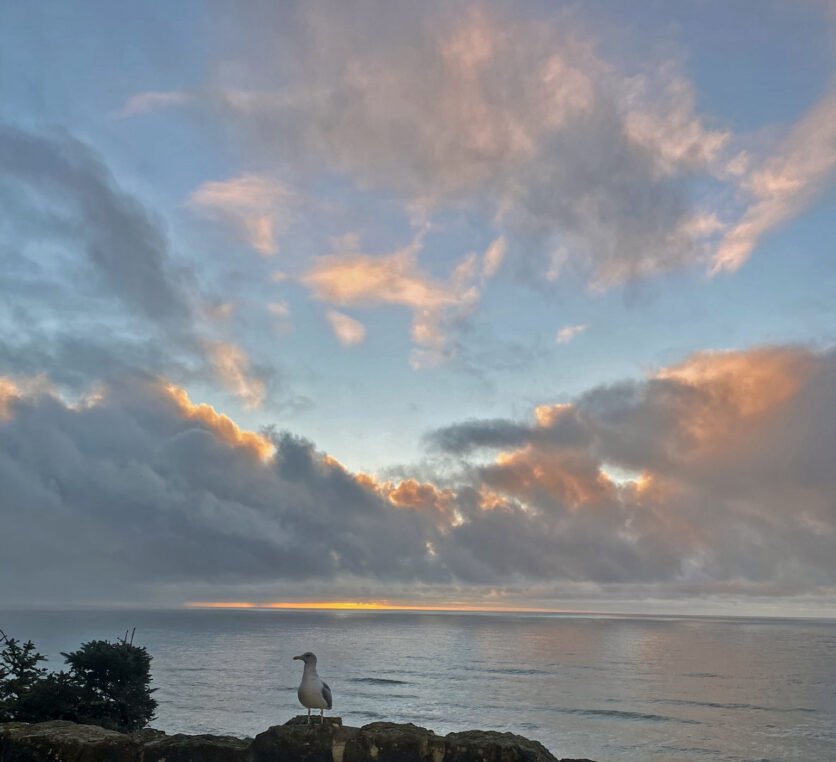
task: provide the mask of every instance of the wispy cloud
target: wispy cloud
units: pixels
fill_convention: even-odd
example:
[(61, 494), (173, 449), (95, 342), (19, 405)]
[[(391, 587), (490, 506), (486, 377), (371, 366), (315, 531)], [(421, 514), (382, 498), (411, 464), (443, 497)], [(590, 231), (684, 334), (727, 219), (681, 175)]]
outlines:
[(375, 256), (363, 253), (356, 236), (347, 236), (335, 242), (336, 251), (318, 260), (312, 269), (301, 277), (301, 281), (309, 288), (316, 299), (338, 306), (370, 307), (389, 304), (406, 307), (413, 313), (411, 334), (416, 347), (412, 361), (416, 367), (442, 362), (452, 351), (448, 341), (451, 324), (469, 314), (479, 301), (481, 286), (488, 274), (494, 274), (504, 250), (502, 239), (494, 241), (483, 256), (472, 253), (460, 260), (447, 281), (435, 279), (421, 269), (417, 258), (424, 245), (426, 229), (422, 229), (408, 245), (390, 254)]
[[(263, 160), (293, 161), (308, 170), (343, 173), (362, 185), (400, 194), (409, 209), (473, 208), (485, 211), (518, 244), (509, 249), (526, 262), (515, 270), (538, 280), (549, 267), (548, 258), (558, 244), (587, 272), (592, 283), (601, 287), (683, 266), (703, 265), (706, 259), (705, 241), (686, 223), (699, 213), (700, 179), (722, 177), (734, 146), (734, 135), (714, 127), (697, 110), (694, 88), (670, 61), (658, 62), (654, 76), (627, 73), (608, 62), (567, 15), (555, 24), (484, 4), (429, 9), (394, 3), (372, 23), (359, 23), (339, 6), (307, 10), (294, 18), (286, 52), (301, 72), (291, 87), (248, 91), (229, 86), (216, 88), (209, 102), (244, 133), (247, 149)], [(250, 61), (244, 52), (241, 59), (263, 74), (290, 64), (289, 60)], [(352, 17), (369, 12), (355, 9)]]
[(185, 105), (194, 100), (194, 95), (184, 91), (149, 91), (133, 94), (114, 115), (120, 118), (127, 118), (166, 108), (181, 106)]
[(585, 324), (577, 324), (573, 325), (568, 325), (559, 329), (555, 337), (556, 344), (566, 344), (570, 342), (579, 335), (587, 330), (588, 326)]
[(724, 235), (713, 259), (712, 272), (735, 271), (749, 258), (759, 241), (764, 235), (786, 223), (808, 206), (828, 185), (836, 169), (836, 89), (813, 107), (792, 129), (775, 154), (756, 164), (743, 178), (741, 187), (750, 200), (742, 216)]
[(262, 255), (269, 256), (278, 253), (277, 237), (288, 228), (294, 219), (293, 207), (297, 195), (284, 185), (269, 177), (251, 174), (245, 174), (228, 180), (207, 182), (196, 189), (190, 196), (187, 203), (192, 208), (230, 224), (246, 242)]
[(280, 301), (276, 302), (267, 303), (267, 311), (273, 316), (280, 319), (287, 319), (290, 315), (290, 307), (286, 301)]
[(358, 321), (343, 313), (333, 310), (328, 310), (326, 316), (337, 339), (345, 346), (353, 346), (361, 343), (365, 340), (366, 331), (365, 326)]
[(502, 264), (507, 253), (508, 246), (507, 241), (504, 237), (499, 237), (492, 242), (484, 253), (482, 271), (484, 277), (489, 279), (494, 277), (498, 272)]
[[(485, 4), (442, 10), (393, 3), (371, 23), (351, 23), (341, 6), (311, 8), (284, 20), (287, 55), (253, 61), (248, 50), (240, 51), (240, 66), (269, 80), (286, 81), (285, 67), (294, 67), (293, 86), (248, 90), (232, 77), (221, 77), (199, 92), (170, 91), (138, 93), (123, 106), (125, 116), (199, 100), (241, 130), (245, 147), (257, 160), (290, 162), (307, 172), (342, 173), (364, 186), (401, 194), (407, 208), (430, 215), (434, 209), (468, 207), (486, 211), (517, 244), (510, 249), (525, 262), (515, 271), (533, 279), (560, 276), (551, 259), (556, 247), (586, 273), (595, 289), (684, 267), (706, 268), (713, 273), (736, 270), (750, 255), (763, 235), (797, 216), (826, 185), (833, 169), (833, 94), (827, 96), (799, 122), (773, 156), (750, 156), (742, 147), (746, 140), (699, 111), (694, 86), (672, 60), (659, 60), (635, 73), (609, 62), (590, 34), (564, 15), (560, 24), (533, 20), (523, 14)], [(252, 245), (265, 254), (275, 250), (274, 218), (265, 212), (239, 215), (238, 225)], [(240, 16), (244, 28), (273, 25), (278, 10), (264, 9)], [(744, 206), (736, 222), (730, 222), (728, 197), (735, 194)], [(725, 194), (706, 193), (707, 181), (724, 186)], [(721, 223), (710, 229), (693, 223), (708, 218)], [(371, 32), (383, 23), (386, 35)], [(370, 10), (352, 10), (355, 17)]]
[(630, 140), (646, 148), (653, 158), (659, 172), (666, 175), (676, 175), (688, 170), (700, 172), (705, 171), (718, 175), (725, 174), (725, 150), (733, 138), (729, 131), (709, 128), (696, 112), (696, 96), (693, 85), (668, 64), (652, 79), (641, 76), (628, 79), (625, 95), (624, 130)]
[(216, 376), (227, 389), (244, 402), (245, 406), (249, 408), (259, 408), (264, 401), (266, 390), (264, 382), (250, 374), (250, 363), (245, 351), (231, 342), (217, 341), (205, 341), (205, 347)]

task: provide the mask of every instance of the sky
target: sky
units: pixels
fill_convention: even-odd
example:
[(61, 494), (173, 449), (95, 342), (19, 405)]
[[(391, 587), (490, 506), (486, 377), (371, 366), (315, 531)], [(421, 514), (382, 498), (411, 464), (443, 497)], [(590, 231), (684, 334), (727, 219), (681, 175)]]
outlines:
[(565, 2), (286, 2), (74, 3), (9, 1), (0, 11), (0, 604), (34, 606), (340, 601), (426, 606), (836, 616), (836, 183), (836, 4), (822, 1)]

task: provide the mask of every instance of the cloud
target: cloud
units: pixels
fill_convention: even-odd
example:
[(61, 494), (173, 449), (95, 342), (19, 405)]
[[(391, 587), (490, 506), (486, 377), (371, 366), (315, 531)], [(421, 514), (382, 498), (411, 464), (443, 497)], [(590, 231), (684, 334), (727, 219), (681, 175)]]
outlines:
[(127, 118), (166, 108), (186, 105), (195, 98), (192, 94), (182, 91), (150, 91), (133, 94), (114, 115), (118, 118)]
[(686, 169), (709, 172), (721, 178), (725, 173), (725, 151), (733, 136), (727, 131), (708, 128), (702, 119), (696, 116), (696, 96), (692, 84), (678, 73), (669, 63), (652, 79), (642, 76), (631, 78), (626, 99), (628, 106), (624, 115), (624, 127), (627, 137), (635, 143), (645, 147), (654, 159), (658, 173), (665, 175), (675, 175)]
[[(471, 486), (490, 497), (491, 512), (517, 514), (520, 527), (507, 526), (506, 547), (513, 547), (522, 525), (537, 525), (537, 531), (523, 537), (533, 555), (539, 544), (545, 557), (536, 564), (569, 577), (611, 585), (618, 580), (663, 581), (671, 589), (686, 585), (691, 593), (725, 587), (742, 592), (771, 581), (799, 589), (833, 586), (836, 572), (824, 549), (836, 533), (836, 515), (833, 510), (836, 483), (828, 473), (823, 452), (832, 446), (836, 357), (831, 353), (816, 354), (797, 347), (772, 347), (740, 352), (698, 354), (639, 383), (628, 382), (591, 390), (571, 403), (538, 406), (533, 423), (503, 420), (467, 422), (436, 431), (432, 439), (436, 446), (463, 459)], [(476, 520), (469, 530), (521, 572), (529, 562), (511, 558)], [(497, 452), (492, 463), (483, 457), (489, 450)], [(601, 563), (594, 562), (589, 554), (600, 554)], [(609, 475), (615, 471), (623, 476), (616, 481)]]
[(712, 272), (735, 271), (745, 263), (762, 237), (795, 217), (818, 195), (827, 187), (836, 169), (836, 91), (831, 91), (796, 124), (776, 152), (751, 168), (742, 180), (743, 191), (750, 200), (742, 216), (724, 235), (713, 258)]
[(508, 247), (506, 239), (500, 236), (490, 244), (484, 255), (482, 272), (484, 277), (489, 279), (495, 276), (499, 270), (506, 255)]
[(211, 406), (204, 403), (194, 405), (185, 389), (171, 384), (166, 384), (160, 389), (163, 393), (168, 395), (177, 408), (177, 413), (185, 420), (199, 422), (220, 441), (230, 446), (243, 448), (251, 452), (263, 461), (267, 461), (275, 452), (275, 445), (265, 436), (240, 429), (236, 423), (226, 415), (218, 412)]
[(96, 382), (129, 375), (162, 373), (181, 379), (205, 371), (206, 363), (195, 320), (217, 302), (203, 298), (193, 271), (175, 256), (160, 222), (144, 204), (116, 181), (101, 155), (63, 130), (41, 132), (0, 124), (0, 227), (6, 245), (0, 277), (0, 371), (17, 375), (47, 374), (55, 385), (78, 393)]
[(281, 319), (287, 319), (290, 315), (290, 307), (286, 301), (281, 301), (277, 302), (271, 302), (266, 305), (268, 312), (275, 317)]
[(0, 123), (0, 190), (8, 201), (6, 209), (10, 224), (25, 225), (34, 221), (42, 239), (57, 235), (73, 243), (73, 251), (83, 256), (97, 279), (128, 308), (156, 322), (185, 325), (191, 310), (189, 294), (180, 272), (172, 264), (165, 239), (151, 216), (136, 199), (121, 190), (98, 156), (85, 145), (64, 132), (36, 134)]
[(0, 419), (8, 419), (12, 417), (14, 406), (18, 403), (39, 395), (53, 393), (53, 387), (46, 376), (39, 375), (34, 377), (14, 378), (6, 376), (0, 376)]
[[(411, 336), (416, 346), (412, 363), (417, 366), (441, 362), (453, 353), (449, 338), (451, 326), (471, 312), (478, 302), (485, 278), (495, 273), (505, 247), (501, 239), (493, 241), (483, 256), (472, 253), (461, 259), (446, 282), (434, 279), (420, 269), (417, 256), (423, 248), (426, 229), (422, 229), (408, 245), (390, 254), (375, 256), (363, 253), (356, 236), (347, 236), (335, 242), (336, 251), (317, 260), (312, 269), (301, 277), (301, 282), (308, 287), (316, 299), (338, 306), (349, 307), (372, 307), (380, 305), (397, 305), (412, 310)], [(328, 317), (336, 332), (335, 321)]]
[(361, 253), (357, 239), (350, 237), (336, 242), (337, 252), (318, 259), (313, 269), (302, 278), (302, 282), (310, 288), (315, 298), (342, 306), (366, 306), (378, 303), (398, 304), (418, 310), (435, 308), (449, 304), (452, 298), (443, 284), (434, 281), (418, 270), (416, 256), (423, 244), (420, 238), (415, 240), (406, 247), (386, 256), (373, 256)]
[(185, 600), (197, 590), (284, 580), (331, 579), (339, 575), (407, 582), (416, 578), (442, 580), (448, 575), (428, 558), (425, 543), (436, 532), (433, 522), (417, 511), (397, 510), (307, 443), (289, 435), (263, 436), (245, 431), (207, 405), (194, 405), (182, 390), (163, 382), (124, 379), (118, 386), (106, 388), (91, 404), (74, 408), (50, 393), (17, 400), (9, 418), (0, 419), (0, 472), (4, 485), (4, 499), (0, 505), (0, 575), (17, 581), (0, 592), (3, 602), (73, 601)]
[[(574, 263), (599, 287), (684, 266), (704, 265), (710, 257), (709, 243), (689, 221), (716, 210), (703, 208), (705, 180), (725, 179), (735, 137), (698, 113), (693, 86), (670, 61), (652, 61), (653, 75), (625, 72), (605, 59), (576, 17), (564, 12), (552, 23), (488, 3), (454, 6), (390, 3), (384, 13), (371, 3), (348, 10), (336, 3), (298, 9), (259, 8), (240, 16), (241, 39), (249, 41), (231, 65), (219, 70), (202, 97), (208, 107), (237, 127), (247, 151), (267, 165), (289, 163), (310, 174), (342, 174), (361, 186), (400, 196), (410, 210), (477, 210), (500, 227), (522, 261), (515, 271), (539, 281), (555, 248), (564, 247)], [(281, 52), (255, 58), (251, 43), (267, 30), (281, 29)], [(251, 82), (267, 83), (255, 90)]]
[(229, 320), (234, 304), (205, 296), (193, 271), (175, 256), (159, 222), (137, 198), (122, 189), (97, 153), (64, 131), (36, 133), (0, 124), (0, 228), (9, 244), (0, 278), (0, 329), (0, 372), (19, 376), (47, 374), (53, 384), (74, 395), (100, 381), (113, 382), (119, 378), (163, 375), (178, 381), (216, 378), (248, 406), (257, 407), (264, 401), (269, 368), (251, 369), (245, 353), (221, 333), (232, 329)]
[(4, 377), (0, 377), (0, 418), (5, 418), (9, 417), (10, 404), (20, 395), (16, 384), (10, 379)]
[(264, 381), (250, 374), (248, 358), (244, 350), (232, 343), (221, 341), (205, 341), (204, 345), (212, 366), (217, 377), (225, 387), (243, 401), (247, 408), (259, 408), (264, 401), (266, 392)]
[(328, 310), (326, 316), (336, 337), (345, 346), (352, 346), (363, 342), (366, 334), (366, 330), (362, 323), (346, 315), (335, 310)]
[(566, 344), (570, 342), (579, 335), (587, 330), (588, 326), (585, 324), (577, 324), (573, 325), (568, 325), (559, 329), (555, 337), (556, 344)]
[(335, 2), (292, 10), (273, 6), (252, 7), (236, 19), (240, 48), (216, 67), (200, 92), (139, 93), (137, 110), (197, 102), (234, 126), (251, 158), (268, 166), (288, 166), (315, 177), (342, 175), (361, 187), (401, 197), (408, 210), (420, 209), (425, 219), (438, 210), (481, 214), (514, 243), (515, 274), (534, 282), (561, 276), (555, 259), (581, 273), (595, 290), (681, 268), (703, 268), (712, 273), (736, 270), (749, 256), (763, 235), (794, 218), (829, 184), (833, 166), (833, 95), (832, 91), (791, 129), (782, 146), (755, 155), (744, 149), (748, 139), (699, 111), (694, 87), (674, 61), (653, 57), (630, 68), (609, 58), (578, 13), (560, 12), (547, 21), (489, 2), (450, 6), (393, 2), (383, 12), (374, 4), (359, 4), (350, 11)]
[(288, 434), (248, 432), (208, 405), (193, 403), (184, 390), (163, 380), (124, 379), (70, 405), (43, 381), (33, 385), (7, 379), (0, 383), (0, 470), (5, 498), (0, 505), (0, 573), (14, 573), (21, 589), (3, 589), (4, 600), (190, 600), (217, 589), (245, 600), (284, 581), (315, 585), (327, 581), (339, 586), (427, 585), (435, 596), (480, 597), (488, 587), (515, 590), (518, 606), (527, 596), (595, 598), (798, 594), (833, 597), (836, 581), (832, 545), (836, 530), (836, 489), (831, 460), (836, 438), (836, 356), (795, 347), (767, 347), (738, 352), (702, 353), (644, 379), (591, 389), (570, 402), (540, 405), (528, 421), (470, 421), (434, 433), (434, 445), (457, 457), (436, 473), (427, 465), (392, 480), (352, 472), (308, 442)]
[(278, 253), (277, 237), (289, 227), (293, 219), (292, 207), (297, 196), (288, 188), (272, 178), (250, 174), (245, 174), (228, 180), (207, 182), (196, 189), (187, 200), (189, 206), (210, 216), (215, 217), (231, 225), (247, 243), (265, 257)]

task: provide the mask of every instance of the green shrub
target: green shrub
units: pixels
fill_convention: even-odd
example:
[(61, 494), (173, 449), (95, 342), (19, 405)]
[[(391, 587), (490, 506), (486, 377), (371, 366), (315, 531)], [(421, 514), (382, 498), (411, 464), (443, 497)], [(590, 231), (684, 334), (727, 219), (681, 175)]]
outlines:
[(64, 719), (82, 723), (95, 724), (111, 729), (128, 732), (142, 728), (153, 718), (157, 703), (152, 696), (150, 667), (151, 657), (145, 648), (134, 645), (125, 638), (114, 642), (96, 640), (85, 643), (76, 651), (62, 654), (70, 670), (49, 674), (38, 664), (45, 660), (30, 641), (22, 645), (17, 640), (8, 638), (0, 631), (4, 648), (0, 652), (0, 721), (36, 722), (55, 719)]
[(0, 640), (3, 644), (3, 648), (0, 652), (0, 721), (7, 722), (17, 718), (16, 713), (18, 705), (45, 676), (47, 669), (37, 666), (41, 662), (46, 661), (45, 657), (36, 651), (32, 640), (22, 644), (14, 638), (8, 638), (0, 629)]

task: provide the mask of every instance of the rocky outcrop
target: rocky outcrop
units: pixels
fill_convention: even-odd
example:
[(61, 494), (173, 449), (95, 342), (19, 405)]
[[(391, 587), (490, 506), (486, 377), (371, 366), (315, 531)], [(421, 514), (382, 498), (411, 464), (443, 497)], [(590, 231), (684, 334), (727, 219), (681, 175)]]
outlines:
[(5, 762), (88, 762), (134, 762), (136, 747), (130, 736), (96, 726), (82, 725), (64, 721), (56, 721), (36, 724), (14, 723), (0, 725), (0, 761)]
[(306, 717), (297, 717), (284, 725), (272, 727), (252, 739), (207, 735), (169, 735), (152, 729), (132, 734), (123, 734), (94, 726), (57, 721), (33, 724), (21, 723), (0, 724), (0, 762), (592, 762), (588, 760), (558, 760), (539, 743), (515, 734), (476, 730), (439, 736), (431, 731), (414, 725), (377, 722), (358, 728), (343, 726), (339, 718), (327, 718), (325, 723), (308, 725)]

